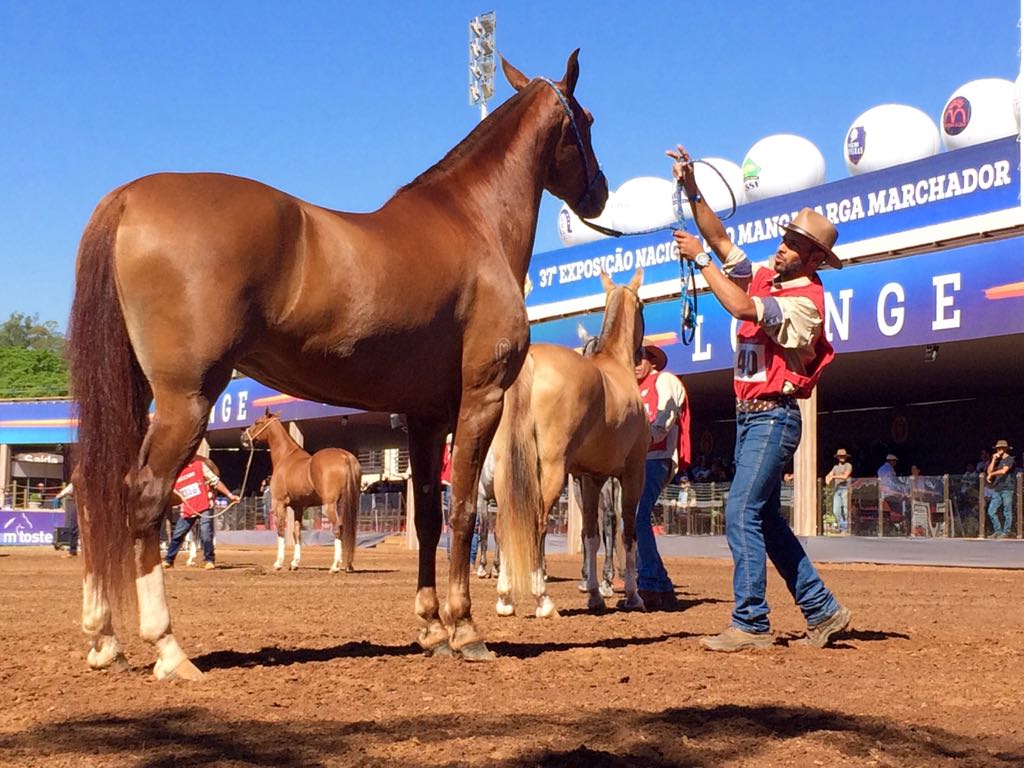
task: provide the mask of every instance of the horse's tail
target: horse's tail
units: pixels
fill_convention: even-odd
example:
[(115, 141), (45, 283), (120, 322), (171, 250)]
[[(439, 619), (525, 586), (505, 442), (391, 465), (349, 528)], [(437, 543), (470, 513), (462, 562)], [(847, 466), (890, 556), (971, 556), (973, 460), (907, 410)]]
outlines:
[(151, 393), (130, 342), (116, 286), (114, 255), (117, 231), (124, 208), (124, 197), (118, 190), (109, 194), (96, 208), (84, 232), (77, 256), (75, 293), (70, 317), (67, 350), (70, 372), (71, 391), (77, 413), (78, 458), (73, 480), (80, 503), (80, 522), (85, 576), (93, 589), (106, 596), (116, 614), (134, 607), (133, 533), (135, 526), (125, 478), (134, 466), (148, 425), (147, 416)]
[(357, 459), (350, 455), (349, 460), (349, 465), (342, 494), (343, 503), (342, 516), (342, 540), (343, 562), (347, 570), (353, 564), (354, 552), (356, 545), (356, 532), (361, 490), (361, 468)]
[(546, 510), (542, 509), (540, 460), (537, 442), (536, 424), (530, 403), (534, 372), (532, 355), (528, 355), (515, 382), (506, 392), (504, 410), (496, 441), (501, 441), (497, 453), (504, 457), (505, 471), (495, 474), (495, 488), (503, 488), (503, 502), (498, 505), (498, 528), (500, 533), (503, 565), (510, 579), (513, 597), (531, 595), (533, 567), (540, 556), (540, 534), (546, 524)]

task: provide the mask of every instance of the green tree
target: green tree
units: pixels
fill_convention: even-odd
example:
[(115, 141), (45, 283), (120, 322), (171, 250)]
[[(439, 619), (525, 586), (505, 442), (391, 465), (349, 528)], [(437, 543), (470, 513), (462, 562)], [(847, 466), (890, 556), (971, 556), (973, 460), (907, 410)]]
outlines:
[(9, 347), (40, 351), (47, 351), (62, 355), (64, 350), (64, 335), (58, 331), (58, 324), (54, 321), (46, 321), (41, 323), (37, 314), (30, 315), (14, 311), (9, 318), (0, 327), (0, 348)]
[(68, 395), (68, 377), (66, 364), (64, 360), (64, 338), (54, 321), (40, 322), (38, 316), (14, 312), (0, 327), (0, 398), (61, 397)]

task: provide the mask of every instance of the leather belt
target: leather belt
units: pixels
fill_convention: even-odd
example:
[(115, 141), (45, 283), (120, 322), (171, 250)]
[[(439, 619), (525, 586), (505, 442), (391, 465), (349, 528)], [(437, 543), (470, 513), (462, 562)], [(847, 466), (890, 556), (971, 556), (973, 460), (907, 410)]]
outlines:
[(776, 397), (768, 397), (749, 400), (743, 400), (737, 399), (736, 404), (736, 409), (737, 413), (758, 413), (767, 411), (782, 407), (790, 407), (796, 405), (796, 399), (791, 396), (778, 396)]

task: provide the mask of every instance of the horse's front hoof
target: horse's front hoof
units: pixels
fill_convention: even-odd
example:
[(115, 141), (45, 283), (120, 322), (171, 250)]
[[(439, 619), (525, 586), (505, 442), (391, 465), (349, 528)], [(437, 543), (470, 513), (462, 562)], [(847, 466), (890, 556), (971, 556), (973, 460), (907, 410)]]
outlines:
[(350, 564), (345, 566), (345, 573), (349, 573), (350, 574), (355, 572), (355, 569), (353, 565)]
[(329, 569), (329, 573), (336, 574), (334, 573), (339, 573), (341, 569), (338, 566), (334, 565)]
[(496, 605), (496, 612), (498, 616), (506, 617), (514, 615), (515, 611), (515, 607), (513, 603), (504, 601), (500, 597)]
[(599, 613), (604, 612), (606, 606), (603, 598), (597, 590), (594, 590), (589, 593), (587, 607), (588, 611), (592, 613)]
[(274, 570), (278, 571), (282, 570), (283, 564), (284, 563), (279, 562), (275, 562), (273, 566)]
[(299, 567), (300, 566), (296, 563), (291, 563), (289, 567), (290, 572), (291, 571), (297, 571)]
[(464, 660), (471, 662), (486, 662), (493, 661), (498, 657), (488, 649), (482, 640), (467, 644), (458, 650)]

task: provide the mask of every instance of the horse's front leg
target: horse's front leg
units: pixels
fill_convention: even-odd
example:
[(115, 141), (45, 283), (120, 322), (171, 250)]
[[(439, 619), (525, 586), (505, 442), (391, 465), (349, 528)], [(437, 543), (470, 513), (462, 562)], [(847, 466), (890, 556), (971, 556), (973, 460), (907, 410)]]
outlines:
[(413, 484), (414, 519), (419, 549), (417, 592), (415, 602), (415, 612), (422, 624), (416, 641), (428, 655), (451, 655), (448, 634), (440, 620), (440, 609), (436, 588), (436, 557), (442, 522), (440, 490), (441, 454), (447, 426), (409, 414), (407, 418), (409, 437), (409, 455)]
[(468, 660), (490, 660), (495, 656), (487, 649), (482, 636), (476, 628), (471, 616), (470, 579), (470, 544), (476, 516), (476, 499), (480, 473), (503, 409), (503, 391), (496, 383), (463, 390), (452, 453), (452, 500), (449, 518), (452, 540), (449, 570), (448, 599), (444, 618), (449, 634), (451, 647)]

